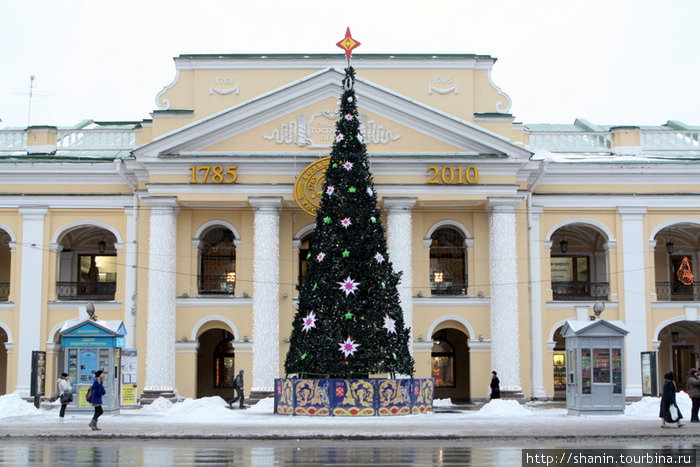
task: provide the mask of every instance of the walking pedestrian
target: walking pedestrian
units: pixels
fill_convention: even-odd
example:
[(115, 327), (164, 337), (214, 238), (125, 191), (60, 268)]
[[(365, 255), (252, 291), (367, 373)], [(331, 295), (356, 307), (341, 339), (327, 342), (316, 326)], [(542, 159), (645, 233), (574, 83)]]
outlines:
[[(660, 407), (659, 417), (662, 418), (662, 428), (668, 428), (667, 422), (670, 423), (677, 423), (679, 428), (685, 425), (680, 422), (682, 415), (676, 403), (676, 386), (673, 372), (669, 372), (664, 375), (665, 379), (662, 392)], [(675, 418), (672, 412), (677, 412), (677, 416)]]
[(698, 418), (700, 407), (700, 376), (697, 369), (691, 368), (689, 371), (688, 385), (689, 387), (689, 395), (691, 399), (692, 403), (691, 416), (691, 423), (698, 423), (700, 418)]
[(103, 383), (104, 374), (102, 370), (95, 371), (95, 378), (90, 389), (91, 393), (91, 397), (89, 401), (94, 406), (94, 415), (89, 425), (92, 430), (102, 430), (97, 427), (98, 418), (103, 414), (102, 406), (103, 402), (102, 398), (106, 393)]
[(490, 384), (491, 394), (490, 398), (491, 400), (496, 399), (500, 399), (500, 382), (496, 371), (492, 371), (491, 381)]
[(59, 414), (59, 420), (62, 422), (64, 418), (67, 406), (73, 399), (72, 392), (72, 387), (68, 380), (68, 374), (64, 372), (60, 376), (57, 381), (57, 390), (59, 398), (61, 404), (61, 408)]
[(238, 375), (234, 378), (234, 388), (236, 392), (236, 397), (235, 397), (229, 401), (229, 407), (233, 408), (232, 407), (236, 401), (240, 400), (239, 408), (240, 406), (241, 410), (244, 406), (244, 391), (243, 393), (244, 381), (243, 377), (244, 373), (244, 370), (240, 370)]

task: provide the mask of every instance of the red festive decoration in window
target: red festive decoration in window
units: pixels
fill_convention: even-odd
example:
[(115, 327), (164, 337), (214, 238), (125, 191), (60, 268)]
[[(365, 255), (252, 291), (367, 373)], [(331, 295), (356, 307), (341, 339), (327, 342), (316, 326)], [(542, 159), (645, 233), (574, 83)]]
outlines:
[(688, 257), (684, 257), (680, 266), (677, 271), (677, 277), (680, 282), (685, 285), (692, 285), (694, 281), (694, 276), (691, 269)]

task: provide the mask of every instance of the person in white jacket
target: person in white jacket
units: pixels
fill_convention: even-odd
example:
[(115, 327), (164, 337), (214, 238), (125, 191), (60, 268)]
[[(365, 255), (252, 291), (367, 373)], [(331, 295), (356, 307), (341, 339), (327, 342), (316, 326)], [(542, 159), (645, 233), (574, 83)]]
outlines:
[(68, 374), (64, 372), (60, 376), (57, 381), (57, 386), (59, 398), (61, 401), (61, 407), (59, 415), (61, 421), (63, 420), (68, 402), (64, 403), (61, 399), (61, 395), (65, 393), (72, 393), (72, 387), (68, 380)]

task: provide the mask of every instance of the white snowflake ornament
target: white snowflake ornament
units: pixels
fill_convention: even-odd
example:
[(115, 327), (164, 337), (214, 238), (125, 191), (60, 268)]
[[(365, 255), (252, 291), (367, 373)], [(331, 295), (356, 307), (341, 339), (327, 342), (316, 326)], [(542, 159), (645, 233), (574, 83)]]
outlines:
[(396, 334), (395, 321), (395, 320), (391, 318), (386, 314), (384, 316), (384, 323), (382, 327), (383, 328), (387, 330), (387, 333), (392, 334)]
[(340, 348), (339, 347), (339, 351), (343, 352), (346, 359), (349, 356), (353, 356), (360, 344), (354, 342), (350, 337), (346, 337), (348, 338), (343, 342), (338, 343)]
[(338, 288), (345, 293), (346, 297), (348, 297), (350, 293), (354, 294), (358, 289), (359, 282), (353, 281), (349, 275), (345, 280), (337, 283), (340, 287)]
[(302, 331), (307, 332), (312, 328), (316, 328), (315, 324), (316, 318), (314, 313), (312, 310), (306, 317), (302, 318), (303, 324), (304, 322), (303, 326)]

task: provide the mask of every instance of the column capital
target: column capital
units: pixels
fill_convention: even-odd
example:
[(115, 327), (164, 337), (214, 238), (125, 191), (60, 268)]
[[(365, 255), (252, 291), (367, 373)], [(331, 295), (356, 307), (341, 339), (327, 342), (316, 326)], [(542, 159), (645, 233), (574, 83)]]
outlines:
[(521, 203), (524, 199), (524, 197), (488, 197), (486, 207), (487, 211), (492, 212), (496, 211), (503, 212), (512, 212), (515, 207)]
[(251, 196), (247, 198), (249, 203), (256, 211), (274, 211), (279, 212), (282, 208), (282, 202), (283, 198), (280, 196)]
[(48, 207), (44, 206), (28, 206), (26, 207), (19, 207), (19, 211), (25, 218), (32, 217), (38, 218), (42, 218), (46, 215), (48, 211)]
[(618, 213), (623, 216), (628, 215), (634, 216), (635, 215), (644, 215), (647, 211), (647, 207), (641, 206), (617, 206)]
[(384, 208), (388, 211), (410, 211), (416, 203), (417, 199), (416, 197), (383, 197)]
[(153, 209), (171, 209), (176, 211), (180, 209), (179, 208), (177, 197), (171, 196), (148, 196), (141, 198), (145, 203)]

